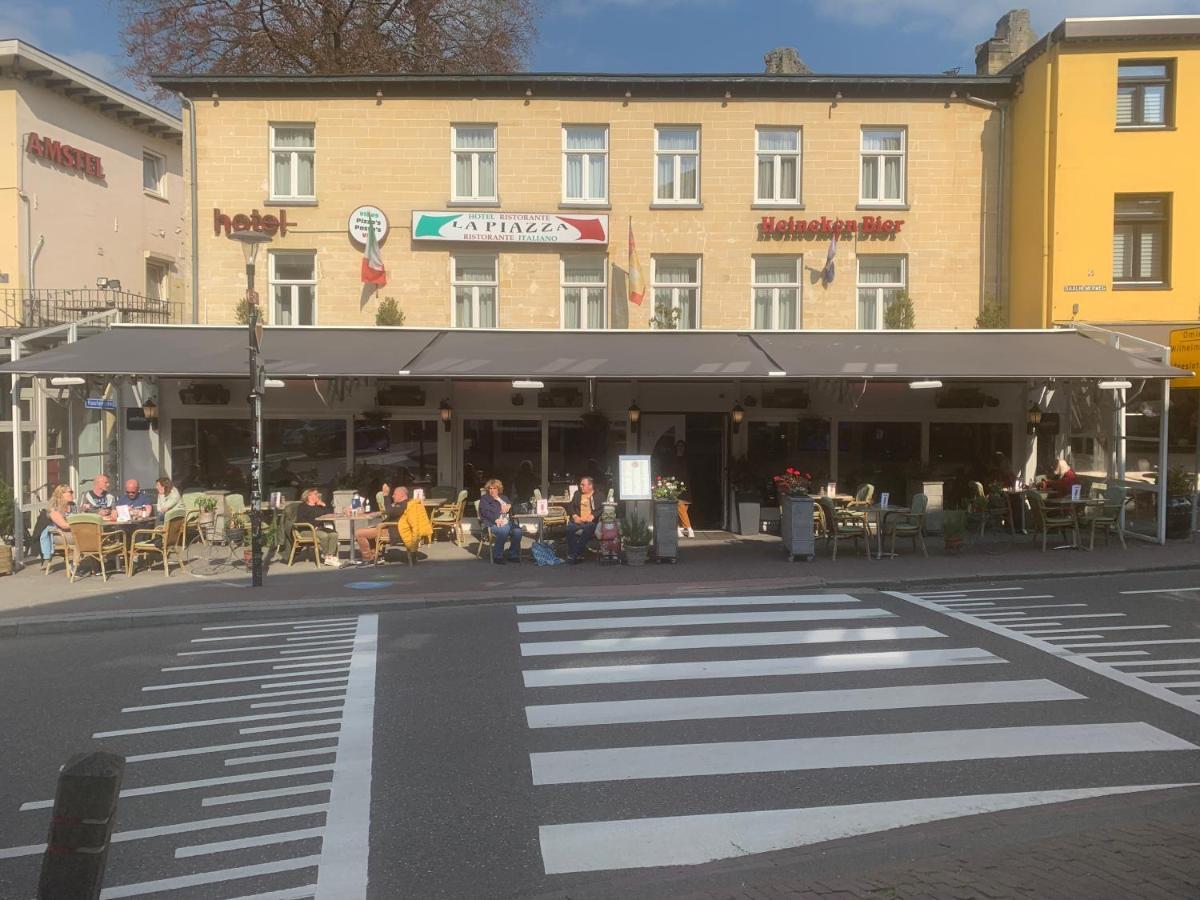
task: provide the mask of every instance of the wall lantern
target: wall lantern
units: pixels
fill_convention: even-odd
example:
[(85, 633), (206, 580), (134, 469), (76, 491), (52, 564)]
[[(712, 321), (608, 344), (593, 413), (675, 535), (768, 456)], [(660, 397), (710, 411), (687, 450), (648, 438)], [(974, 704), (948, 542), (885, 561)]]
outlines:
[(734, 434), (739, 433), (741, 425), (745, 417), (745, 411), (740, 403), (735, 403), (731, 411), (732, 430)]
[(439, 405), (439, 416), (445, 431), (450, 433), (452, 420), (452, 408), (448, 400), (444, 399)]
[(1027, 430), (1029, 434), (1034, 434), (1041, 422), (1043, 413), (1038, 405), (1034, 402), (1027, 412)]
[(627, 413), (630, 426), (631, 433), (638, 434), (641, 412), (635, 401), (628, 409)]
[(156, 402), (153, 398), (147, 398), (142, 405), (142, 410), (144, 417), (148, 422), (151, 428), (157, 430), (158, 424), (158, 406)]

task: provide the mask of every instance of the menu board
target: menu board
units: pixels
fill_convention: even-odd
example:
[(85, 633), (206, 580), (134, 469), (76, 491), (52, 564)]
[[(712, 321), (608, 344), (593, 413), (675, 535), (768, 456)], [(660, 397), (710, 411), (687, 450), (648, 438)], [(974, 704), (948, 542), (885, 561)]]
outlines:
[(619, 484), (620, 500), (624, 501), (635, 500), (651, 500), (651, 455), (620, 455), (619, 460)]

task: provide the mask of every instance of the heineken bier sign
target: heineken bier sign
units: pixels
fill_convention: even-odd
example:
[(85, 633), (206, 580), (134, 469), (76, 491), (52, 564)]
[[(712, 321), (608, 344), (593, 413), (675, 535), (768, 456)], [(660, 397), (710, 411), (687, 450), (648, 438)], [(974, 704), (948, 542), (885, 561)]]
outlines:
[(596, 214), (562, 215), (543, 213), (470, 212), (420, 211), (414, 210), (412, 214), (412, 235), (414, 240), (426, 240), (464, 242), (582, 244), (606, 244), (608, 240), (608, 216)]

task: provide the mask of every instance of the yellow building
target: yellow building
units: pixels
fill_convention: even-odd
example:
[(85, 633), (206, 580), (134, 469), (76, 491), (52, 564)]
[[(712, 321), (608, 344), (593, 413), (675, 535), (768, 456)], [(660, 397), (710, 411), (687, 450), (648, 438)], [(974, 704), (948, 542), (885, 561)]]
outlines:
[[(999, 112), (1012, 87), (1008, 77), (886, 76), (567, 76), (522, 74), (497, 76), (401, 76), (305, 78), (178, 77), (162, 84), (187, 96), (195, 130), (198, 277), (196, 287), (200, 323), (230, 323), (244, 288), (241, 254), (225, 233), (257, 213), (278, 220), (259, 280), (271, 324), (350, 325), (373, 323), (379, 300), (394, 296), (411, 327), (648, 328), (657, 302), (674, 306), (684, 327), (715, 329), (880, 328), (885, 306), (906, 290), (914, 302), (917, 327), (970, 328), (984, 299), (1004, 294), (997, 251)], [(347, 232), (352, 211), (374, 206), (389, 222), (381, 248), (389, 284), (380, 291), (364, 290), (359, 274), (364, 244)], [(649, 295), (641, 306), (625, 304), (631, 225)], [(582, 241), (555, 216), (591, 221), (602, 237)], [(559, 229), (516, 239), (518, 221)], [(836, 233), (832, 281), (821, 277)], [(414, 216), (426, 212), (426, 234), (412, 232)], [(433, 222), (464, 215), (439, 233)]]
[(1194, 251), (1200, 236), (1200, 183), (1196, 163), (1200, 132), (1200, 15), (1066, 20), (1001, 71), (1017, 78), (1011, 117), (1011, 204), (1009, 254), (1012, 325), (1038, 328), (1062, 322), (1193, 321), (1200, 315), (1200, 255)]

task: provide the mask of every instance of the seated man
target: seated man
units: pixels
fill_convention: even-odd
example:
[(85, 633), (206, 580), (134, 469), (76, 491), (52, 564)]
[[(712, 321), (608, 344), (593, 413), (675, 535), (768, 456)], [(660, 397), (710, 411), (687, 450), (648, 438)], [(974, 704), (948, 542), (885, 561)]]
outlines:
[(85, 492), (79, 503), (79, 511), (86, 513), (96, 513), (106, 520), (112, 520), (115, 516), (115, 501), (113, 496), (109, 491), (110, 482), (108, 476), (102, 473), (94, 476), (92, 488)]
[(594, 536), (598, 522), (597, 509), (599, 502), (595, 495), (593, 478), (585, 476), (580, 479), (579, 489), (567, 504), (566, 511), (569, 519), (566, 532), (568, 563), (578, 563), (581, 556)]
[(301, 503), (296, 512), (296, 523), (312, 525), (316, 532), (316, 536), (325, 564), (334, 567), (340, 567), (341, 563), (338, 557), (338, 536), (332, 523), (317, 521), (319, 517), (331, 512), (322, 499), (320, 491), (311, 487), (303, 493)]
[(398, 524), (409, 504), (408, 487), (398, 486), (391, 490), (385, 482), (380, 489), (383, 496), (384, 507), (381, 511), (384, 515), (384, 519), (378, 527), (360, 528), (356, 529), (356, 538), (363, 563), (370, 563), (376, 561), (374, 545), (382, 529), (389, 529), (391, 538), (399, 540)]
[(493, 478), (486, 483), (484, 496), (480, 499), (478, 508), (481, 527), (489, 528), (492, 539), (492, 563), (504, 564), (506, 560), (504, 550), (506, 542), (509, 546), (507, 562), (520, 563), (520, 545), (523, 533), (521, 528), (510, 516), (512, 507), (507, 497), (503, 495), (503, 485), (501, 481)]
[(140, 489), (137, 479), (128, 479), (125, 484), (125, 491), (120, 497), (116, 498), (115, 508), (127, 507), (131, 519), (145, 518), (153, 515), (155, 504), (147, 493)]

